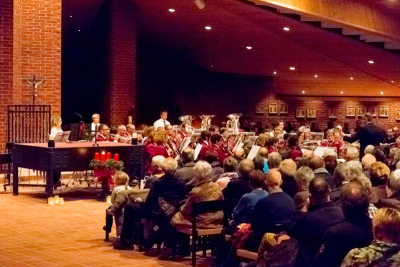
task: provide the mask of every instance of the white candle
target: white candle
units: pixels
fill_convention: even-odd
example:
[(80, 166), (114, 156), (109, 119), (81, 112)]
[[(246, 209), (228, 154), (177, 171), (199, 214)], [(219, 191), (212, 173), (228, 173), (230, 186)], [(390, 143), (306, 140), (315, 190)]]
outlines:
[(132, 138), (137, 139), (138, 138), (138, 134), (134, 132), (133, 134), (132, 132)]
[(111, 196), (107, 196), (106, 202), (107, 204), (111, 204)]
[(62, 206), (64, 205), (64, 198), (59, 198), (59, 205)]
[(57, 195), (55, 196), (54, 197), (54, 204), (57, 205), (59, 204), (59, 196)]
[(53, 206), (54, 206), (54, 198), (53, 197), (49, 197), (48, 200), (48, 205)]

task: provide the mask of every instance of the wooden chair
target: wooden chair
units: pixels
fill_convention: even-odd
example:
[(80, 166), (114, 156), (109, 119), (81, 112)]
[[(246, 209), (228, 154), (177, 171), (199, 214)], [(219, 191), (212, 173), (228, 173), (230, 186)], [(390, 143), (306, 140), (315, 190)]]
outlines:
[[(224, 211), (227, 205), (227, 201), (206, 201), (208, 202), (195, 203), (193, 204), (192, 215), (191, 213), (192, 221), (192, 228), (186, 227), (175, 227), (175, 231), (184, 234), (190, 235), (192, 238), (192, 266), (196, 266), (196, 246), (198, 237), (203, 237), (203, 257), (205, 257), (206, 251), (204, 237), (212, 236), (221, 235), (223, 229), (222, 224), (220, 228), (210, 229), (197, 229), (197, 223), (196, 219), (198, 215), (211, 212)], [(175, 240), (173, 237), (173, 249), (172, 247), (173, 254), (172, 259), (175, 260), (175, 251), (176, 247)]]

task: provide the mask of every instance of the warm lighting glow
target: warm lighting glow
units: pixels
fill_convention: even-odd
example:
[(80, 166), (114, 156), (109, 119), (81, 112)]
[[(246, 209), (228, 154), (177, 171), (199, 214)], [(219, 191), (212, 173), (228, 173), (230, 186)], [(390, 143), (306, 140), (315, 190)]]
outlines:
[(349, 78), (352, 80), (353, 80), (353, 77)]
[(317, 76), (319, 75), (315, 75), (315, 78), (319, 77)]
[(57, 205), (59, 204), (59, 196), (57, 195), (55, 196), (54, 197), (54, 204)]
[(59, 198), (59, 206), (63, 206), (64, 204), (64, 198)]
[(78, 30), (79, 33), (81, 30)]
[(107, 204), (111, 204), (111, 196), (107, 196), (106, 202)]
[(53, 197), (49, 197), (48, 200), (48, 205), (53, 206), (54, 206), (54, 198)]
[(343, 92), (340, 93), (343, 94)]
[(295, 70), (295, 67), (290, 67), (290, 70)]
[(278, 72), (273, 72), (274, 75), (278, 74), (276, 73)]
[(303, 95), (305, 92), (306, 91), (302, 91)]
[(374, 64), (374, 61), (370, 60), (369, 59), (368, 63), (373, 64)]
[(394, 81), (391, 81), (391, 83), (394, 83)]
[(282, 28), (286, 31), (287, 31), (291, 30), (287, 27)]
[(169, 12), (175, 12), (175, 9), (169, 9)]
[(253, 48), (250, 46), (246, 46), (247, 49), (250, 50)]
[(380, 93), (383, 94), (383, 92)]
[(70, 17), (72, 18), (74, 16), (71, 15)]
[(211, 30), (211, 26), (205, 26), (206, 31), (207, 30)]

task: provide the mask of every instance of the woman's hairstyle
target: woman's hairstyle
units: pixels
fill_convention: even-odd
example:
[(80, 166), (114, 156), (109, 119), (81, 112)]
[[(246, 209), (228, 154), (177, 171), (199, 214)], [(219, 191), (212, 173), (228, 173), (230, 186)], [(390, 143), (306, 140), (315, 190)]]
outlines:
[(379, 240), (382, 238), (389, 239), (393, 243), (400, 244), (400, 214), (397, 210), (390, 208), (383, 208), (379, 209), (373, 219), (373, 230), (375, 239)]
[(378, 161), (370, 165), (370, 177), (373, 186), (386, 185), (387, 183), (388, 178), (390, 174), (390, 170), (388, 166), (385, 164), (379, 161)]
[(155, 129), (155, 127), (153, 126), (149, 126), (145, 127), (145, 128), (143, 133), (144, 137), (148, 137), (150, 135), (151, 131), (154, 131)]
[(196, 163), (193, 169), (195, 175), (198, 179), (200, 181), (207, 179), (211, 179), (212, 172), (212, 168), (210, 164), (204, 161), (200, 161)]
[(166, 132), (164, 131), (159, 131), (157, 130), (154, 135), (154, 142), (157, 144), (164, 144), (168, 142), (168, 137)]
[(61, 117), (57, 115), (56, 115), (52, 117), (51, 120), (51, 128), (56, 127), (58, 123), (61, 119)]

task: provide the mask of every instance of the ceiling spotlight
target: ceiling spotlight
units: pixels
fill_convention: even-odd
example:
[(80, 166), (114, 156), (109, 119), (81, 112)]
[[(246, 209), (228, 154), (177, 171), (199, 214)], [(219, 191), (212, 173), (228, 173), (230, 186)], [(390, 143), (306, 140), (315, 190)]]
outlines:
[(394, 81), (391, 81), (391, 83), (394, 83)]
[(284, 27), (283, 30), (288, 31), (291, 29), (287, 27)]
[(318, 75), (314, 75), (316, 79), (318, 76)]
[(70, 15), (71, 18), (74, 16)]
[(353, 77), (349, 78), (352, 80), (353, 80)]
[(274, 75), (278, 74), (276, 73), (278, 72), (273, 72)]
[(203, 9), (205, 6), (205, 4), (203, 0), (195, 0), (194, 2), (196, 5), (198, 9)]
[(381, 96), (383, 93), (384, 92), (381, 92)]
[(369, 59), (368, 63), (373, 64), (374, 64), (374, 61), (370, 60)]
[(343, 94), (343, 92), (340, 93)]
[(295, 67), (290, 67), (290, 70), (295, 70)]
[(306, 91), (302, 91), (303, 95), (305, 92)]
[(169, 12), (175, 12), (175, 9), (169, 9)]
[(79, 33), (81, 30), (78, 30)]
[(211, 26), (205, 26), (206, 31), (207, 30), (211, 30)]
[(247, 49), (250, 50), (253, 48), (250, 46), (246, 46)]

